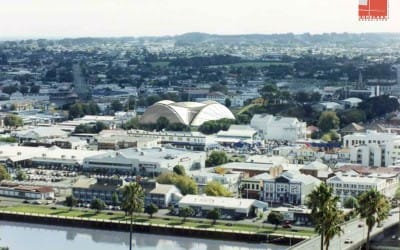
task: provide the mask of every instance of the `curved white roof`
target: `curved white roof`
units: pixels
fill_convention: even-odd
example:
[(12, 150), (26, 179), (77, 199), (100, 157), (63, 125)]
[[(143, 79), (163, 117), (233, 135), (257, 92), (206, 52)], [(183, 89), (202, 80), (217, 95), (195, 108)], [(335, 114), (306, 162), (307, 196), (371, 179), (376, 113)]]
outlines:
[(235, 119), (235, 118), (231, 111), (223, 105), (217, 102), (211, 101), (201, 102), (203, 103), (195, 102), (180, 102), (176, 103), (172, 101), (168, 100), (164, 100), (156, 103), (149, 107), (145, 112), (142, 117), (140, 122), (143, 124), (147, 124), (156, 123), (160, 117), (164, 117), (168, 119), (172, 123), (182, 123), (186, 125), (199, 126), (207, 121), (213, 120), (217, 120), (225, 118), (230, 119)]

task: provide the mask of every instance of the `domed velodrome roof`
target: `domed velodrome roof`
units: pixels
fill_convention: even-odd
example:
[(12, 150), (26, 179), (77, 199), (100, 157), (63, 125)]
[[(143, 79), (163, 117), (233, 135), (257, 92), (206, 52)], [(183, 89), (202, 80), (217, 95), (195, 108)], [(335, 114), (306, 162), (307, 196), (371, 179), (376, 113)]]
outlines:
[(149, 124), (156, 123), (160, 117), (164, 117), (168, 119), (170, 123), (181, 123), (187, 125), (195, 126), (199, 126), (206, 121), (224, 119), (222, 118), (235, 119), (234, 115), (232, 113), (228, 108), (223, 105), (219, 103), (214, 101), (196, 102), (175, 102), (168, 100), (163, 100), (154, 104), (147, 109), (141, 118), (140, 123), (145, 124)]

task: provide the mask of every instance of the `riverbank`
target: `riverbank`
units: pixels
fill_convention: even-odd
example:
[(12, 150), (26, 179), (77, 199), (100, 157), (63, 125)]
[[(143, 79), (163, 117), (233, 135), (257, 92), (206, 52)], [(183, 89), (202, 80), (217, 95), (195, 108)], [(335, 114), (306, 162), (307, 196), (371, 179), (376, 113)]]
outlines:
[[(282, 229), (274, 230), (268, 227), (257, 227), (253, 225), (217, 222), (216, 224), (212, 224), (210, 220), (201, 221), (183, 220), (179, 218), (175, 219), (167, 218), (151, 218), (138, 215), (134, 219), (133, 227), (136, 232), (152, 233), (159, 234), (184, 236), (200, 238), (222, 239), (227, 240), (249, 242), (270, 242), (280, 244), (293, 244), (303, 240), (309, 238), (313, 235), (313, 231), (304, 231), (296, 232)], [(61, 225), (79, 227), (102, 229), (125, 231), (129, 231), (129, 218), (122, 213), (98, 213), (88, 210), (73, 210), (58, 208), (53, 209), (45, 206), (34, 206), (22, 205), (13, 207), (0, 207), (0, 220), (18, 221), (54, 225)]]

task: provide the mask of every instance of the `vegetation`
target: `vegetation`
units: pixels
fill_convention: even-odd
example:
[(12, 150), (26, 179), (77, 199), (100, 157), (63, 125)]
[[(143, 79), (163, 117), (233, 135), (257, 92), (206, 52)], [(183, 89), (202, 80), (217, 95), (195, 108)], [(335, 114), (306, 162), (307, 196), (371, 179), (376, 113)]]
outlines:
[[(228, 226), (224, 223), (217, 223), (211, 226), (203, 221), (187, 219), (185, 223), (182, 224), (182, 220), (178, 218), (158, 218), (154, 216), (151, 219), (147, 216), (137, 215), (134, 220), (136, 222), (147, 222), (152, 224), (156, 224), (172, 226), (180, 224), (187, 227), (196, 228), (211, 228), (211, 230), (220, 229), (260, 233), (288, 233), (288, 230), (284, 229), (273, 230), (273, 228), (266, 226), (260, 227), (259, 225), (238, 223), (234, 223)], [(64, 216), (78, 218), (84, 218), (103, 219), (122, 222), (130, 220), (130, 217), (124, 216), (124, 214), (120, 212), (114, 212), (112, 215), (105, 212), (96, 213), (89, 210), (82, 210), (78, 209), (74, 210), (69, 210), (69, 208), (58, 208), (55, 210), (48, 206), (34, 205), (25, 205), (9, 206), (10, 207), (0, 206), (0, 211), (6, 211), (28, 213), (33, 213), (41, 215)], [(310, 230), (300, 230), (295, 234), (298, 235), (310, 236), (314, 233)]]
[(173, 172), (178, 175), (185, 176), (186, 174), (185, 168), (181, 165), (176, 165), (175, 167), (174, 165)]
[(0, 181), (5, 180), (9, 180), (11, 178), (10, 175), (7, 170), (5, 166), (4, 165), (0, 165)]
[(96, 103), (92, 102), (88, 103), (76, 103), (69, 106), (68, 110), (69, 114), (69, 118), (72, 119), (84, 116), (85, 115), (97, 115), (100, 113), (100, 109), (98, 105)]
[(213, 225), (217, 223), (215, 222), (219, 219), (220, 215), (220, 211), (217, 209), (215, 208), (213, 209), (209, 211), (208, 210), (207, 217), (207, 218), (212, 220), (212, 223)]
[(76, 127), (75, 128), (74, 133), (98, 133), (102, 131), (103, 130), (108, 128), (107, 125), (102, 122), (97, 122), (93, 125), (85, 124), (81, 124)]
[(268, 223), (275, 225), (275, 230), (276, 230), (278, 226), (282, 223), (283, 219), (283, 215), (280, 213), (275, 211), (271, 211), (268, 215), (267, 219)]
[(183, 224), (186, 220), (186, 218), (192, 216), (194, 214), (194, 210), (190, 207), (184, 207), (179, 209), (179, 216), (182, 217), (182, 222)]
[(223, 118), (225, 119), (222, 119), (214, 121), (207, 121), (203, 123), (203, 124), (199, 126), (198, 131), (204, 134), (211, 134), (219, 132), (221, 130), (225, 130), (225, 131), (229, 129), (230, 125), (235, 123), (235, 121), (234, 120)]
[(10, 127), (19, 127), (23, 126), (23, 122), (22, 118), (16, 115), (10, 114), (4, 118), (4, 125)]
[(318, 126), (322, 132), (328, 132), (333, 129), (337, 129), (339, 127), (340, 121), (340, 120), (334, 111), (325, 111), (321, 113), (321, 114), (318, 121)]
[(193, 179), (188, 176), (184, 175), (179, 175), (175, 173), (163, 173), (157, 178), (157, 182), (161, 184), (170, 184), (174, 185), (180, 190), (183, 195), (190, 194), (197, 194), (198, 190), (197, 184), (196, 183)]
[(353, 197), (349, 197), (345, 199), (343, 203), (343, 207), (349, 209), (357, 209), (359, 207), (358, 200), (355, 198)]
[(77, 199), (72, 195), (70, 195), (66, 197), (65, 201), (65, 205), (71, 208), (70, 209), (71, 211), (73, 207), (76, 206), (77, 202)]
[(314, 223), (315, 227), (315, 231), (321, 235), (321, 250), (323, 250), (324, 246), (328, 250), (330, 241), (336, 235), (338, 235), (342, 233), (341, 225), (344, 221), (344, 217), (342, 211), (336, 207), (339, 199), (339, 198), (334, 196), (332, 188), (325, 183), (322, 183), (308, 195), (307, 200), (307, 205), (311, 210), (311, 217)]
[(136, 212), (142, 212), (144, 204), (144, 191), (140, 185), (140, 184), (136, 183), (131, 183), (128, 185), (124, 186), (122, 193), (123, 193), (123, 197), (122, 208), (125, 212), (127, 214), (130, 216), (130, 241), (129, 239), (130, 250), (132, 249), (132, 239), (133, 213)]
[(373, 97), (366, 100), (361, 103), (360, 104), (358, 108), (363, 111), (365, 112), (367, 120), (368, 119), (373, 119), (377, 117), (380, 117), (387, 113), (389, 113), (395, 111), (399, 108), (399, 103), (396, 98), (391, 98), (387, 95), (383, 95), (381, 96)]
[(206, 195), (211, 196), (230, 197), (232, 196), (232, 193), (219, 182), (215, 181), (211, 181), (206, 184), (204, 191)]
[(221, 151), (212, 151), (207, 160), (206, 161), (206, 166), (209, 167), (216, 166), (224, 164), (228, 162), (228, 158), (225, 152)]
[(386, 197), (379, 192), (375, 188), (361, 194), (358, 199), (359, 206), (357, 210), (360, 217), (366, 219), (366, 224), (368, 229), (367, 231), (367, 235), (366, 250), (369, 250), (370, 238), (370, 234), (373, 227), (377, 224), (379, 225), (382, 221), (388, 217), (389, 212), (390, 208), (390, 204)]
[(19, 168), (18, 168), (16, 172), (16, 180), (21, 181), (23, 181), (27, 179), (27, 177), (26, 173)]
[(116, 206), (120, 203), (118, 194), (115, 192), (113, 192), (112, 197), (112, 202), (113, 206)]
[(17, 141), (17, 139), (13, 137), (0, 137), (0, 142), (11, 143), (16, 143)]
[(148, 206), (146, 206), (144, 211), (148, 214), (149, 214), (150, 218), (152, 218), (154, 213), (157, 213), (159, 209), (158, 206), (153, 203), (149, 204)]
[(226, 169), (222, 167), (219, 166), (214, 168), (214, 172), (218, 174), (223, 175), (226, 173), (227, 173), (227, 169)]
[(95, 210), (96, 210), (96, 213), (98, 213), (105, 208), (106, 205), (105, 205), (104, 201), (98, 198), (95, 199), (91, 201), (93, 202), (91, 202), (90, 207)]

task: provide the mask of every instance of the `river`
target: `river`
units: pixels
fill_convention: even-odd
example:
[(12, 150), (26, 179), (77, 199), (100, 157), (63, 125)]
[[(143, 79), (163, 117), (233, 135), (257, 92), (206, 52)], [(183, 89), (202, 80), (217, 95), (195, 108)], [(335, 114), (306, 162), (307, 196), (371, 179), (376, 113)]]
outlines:
[[(125, 250), (129, 249), (128, 243), (129, 241), (129, 233), (113, 231), (89, 229), (24, 223), (3, 221), (0, 221), (0, 246), (7, 246), (12, 250), (81, 250)], [(134, 233), (133, 245), (135, 250), (181, 250), (185, 249), (192, 250), (262, 250), (270, 249), (273, 250), (282, 250), (287, 249), (287, 246), (283, 246), (268, 244), (255, 244), (227, 241), (168, 236), (149, 234)]]

